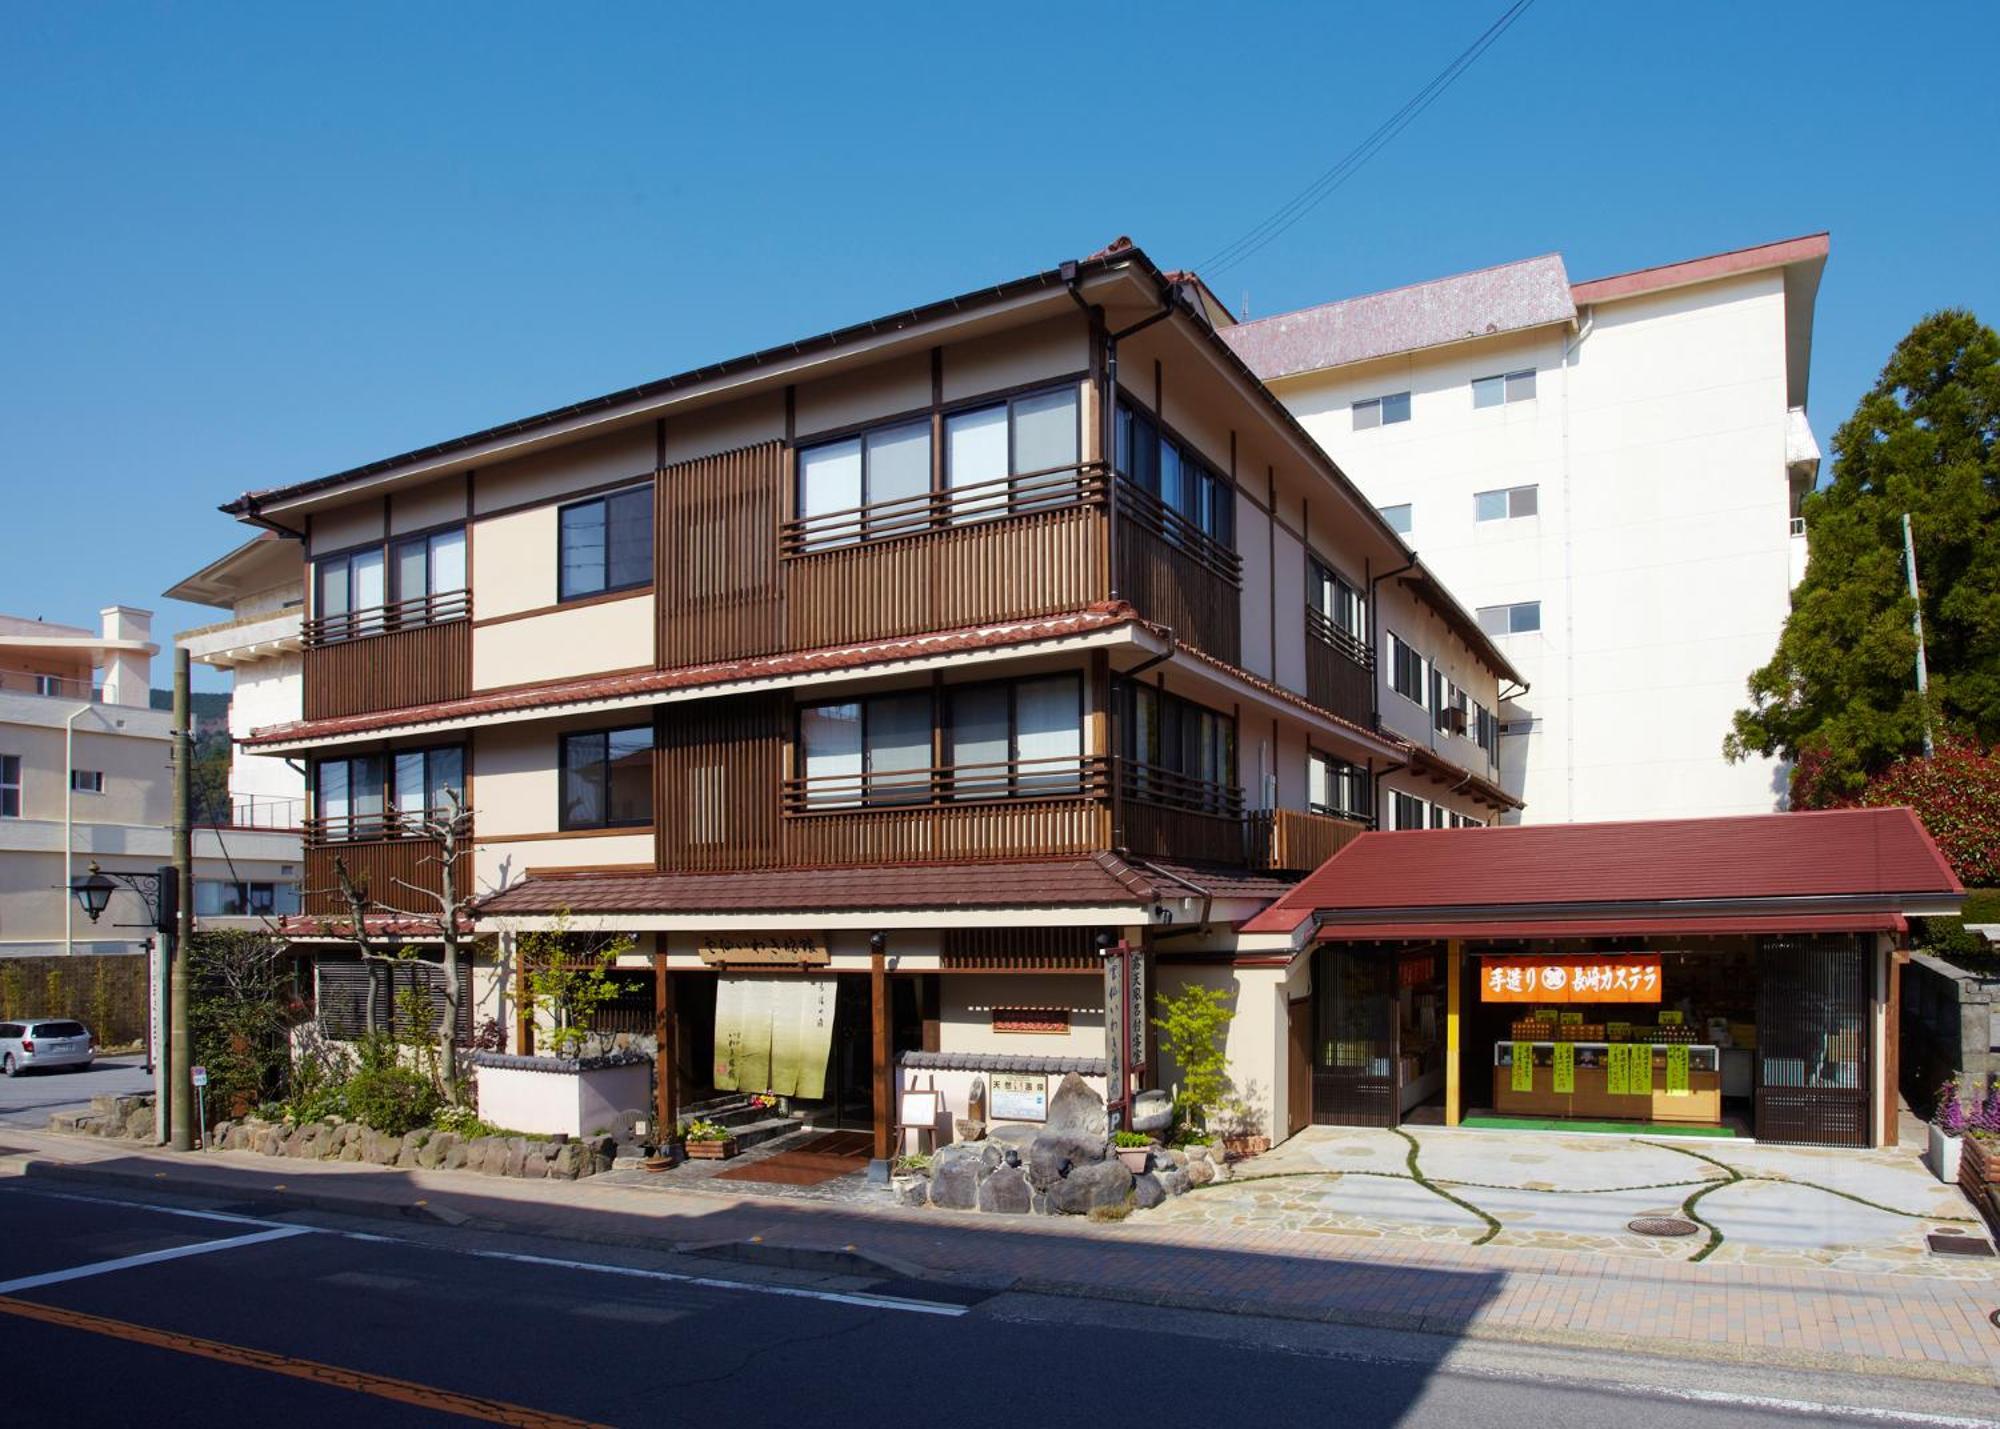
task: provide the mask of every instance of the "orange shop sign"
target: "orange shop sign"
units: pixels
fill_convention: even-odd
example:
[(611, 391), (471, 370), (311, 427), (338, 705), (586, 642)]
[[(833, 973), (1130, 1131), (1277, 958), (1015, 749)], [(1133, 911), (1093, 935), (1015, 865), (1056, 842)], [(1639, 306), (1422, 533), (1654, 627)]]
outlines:
[(1660, 958), (1650, 954), (1609, 955), (1541, 958), (1521, 957), (1482, 957), (1482, 1002), (1560, 1003), (1660, 1002)]

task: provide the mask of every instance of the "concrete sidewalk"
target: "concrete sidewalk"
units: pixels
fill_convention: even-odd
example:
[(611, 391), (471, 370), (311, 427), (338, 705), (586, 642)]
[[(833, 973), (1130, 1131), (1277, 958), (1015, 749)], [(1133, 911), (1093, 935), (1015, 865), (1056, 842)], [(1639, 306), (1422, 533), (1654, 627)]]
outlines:
[(0, 1167), (14, 1173), (221, 1199), (272, 1214), (289, 1208), (420, 1219), (585, 1242), (689, 1247), (727, 1242), (854, 1251), (914, 1275), (1004, 1289), (1416, 1331), (1465, 1339), (1542, 1344), (1996, 1385), (2000, 1334), (1987, 1317), (2000, 1307), (2000, 1285), (1827, 1270), (1619, 1259), (1586, 1252), (1389, 1240), (1358, 1243), (1281, 1229), (964, 1216), (938, 1211), (838, 1206), (714, 1191), (532, 1181), (215, 1153), (190, 1157), (114, 1142), (10, 1131)]

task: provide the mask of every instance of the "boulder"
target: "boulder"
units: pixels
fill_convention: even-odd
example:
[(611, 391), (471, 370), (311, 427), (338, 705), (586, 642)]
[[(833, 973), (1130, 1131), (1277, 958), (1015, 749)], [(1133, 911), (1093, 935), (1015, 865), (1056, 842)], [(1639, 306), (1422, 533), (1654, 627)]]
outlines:
[(1168, 1194), (1164, 1188), (1158, 1173), (1149, 1172), (1134, 1177), (1133, 1191), (1137, 1207), (1145, 1211), (1164, 1203)]
[(1215, 1167), (1213, 1163), (1204, 1158), (1190, 1158), (1184, 1173), (1193, 1187), (1208, 1184), (1215, 1179)]
[(1131, 1118), (1131, 1129), (1142, 1132), (1155, 1132), (1164, 1130), (1171, 1125), (1173, 1118), (1172, 1096), (1162, 1090), (1141, 1091), (1134, 1100)]
[(1103, 1139), (1108, 1133), (1108, 1121), (1103, 1098), (1079, 1075), (1073, 1072), (1065, 1074), (1048, 1103), (1044, 1134)]
[(892, 1177), (892, 1187), (897, 1204), (907, 1206), (923, 1206), (928, 1204), (929, 1192), (929, 1178), (919, 1175)]
[(1048, 1189), (1048, 1201), (1056, 1212), (1068, 1214), (1086, 1214), (1093, 1209), (1123, 1205), (1133, 1188), (1133, 1176), (1119, 1161), (1111, 1160), (1076, 1166), (1068, 1176)]
[(418, 1153), (433, 1134), (429, 1128), (420, 1128), (405, 1134), (401, 1139), (396, 1164), (405, 1167), (411, 1167), (417, 1165)]
[(1101, 1137), (1088, 1139), (1062, 1134), (1046, 1133), (1034, 1139), (1025, 1158), (1028, 1181), (1038, 1189), (1046, 1189), (1072, 1172), (1074, 1168), (1103, 1161), (1108, 1153), (1107, 1142)]
[(441, 1150), (439, 1162), (440, 1169), (453, 1170), (465, 1169), (468, 1164), (468, 1144), (451, 1134), (446, 1134), (450, 1143)]
[(977, 1209), (983, 1212), (1003, 1214), (1025, 1214), (1031, 1212), (1034, 1193), (1023, 1171), (1015, 1167), (1003, 1167), (994, 1171), (979, 1185), (977, 1193)]
[(457, 1135), (447, 1132), (439, 1132), (433, 1134), (417, 1152), (416, 1165), (422, 1169), (438, 1169), (443, 1165), (446, 1154), (458, 1141)]
[(971, 1145), (954, 1144), (941, 1149), (933, 1159), (931, 1171), (930, 1203), (944, 1209), (969, 1210), (977, 1208), (980, 1184), (994, 1172), (984, 1156), (985, 1143)]
[(582, 1148), (574, 1143), (564, 1143), (557, 1148), (554, 1158), (550, 1164), (550, 1177), (559, 1179), (572, 1180), (577, 1178), (582, 1158)]
[(1008, 1123), (990, 1127), (985, 1139), (989, 1142), (998, 1143), (1004, 1148), (1009, 1146), (1024, 1149), (1038, 1136), (1042, 1134), (1043, 1127), (1034, 1124), (1022, 1123)]
[(126, 1134), (132, 1138), (142, 1140), (151, 1140), (155, 1133), (155, 1110), (150, 1104), (135, 1109), (126, 1123)]
[(1192, 1187), (1188, 1172), (1184, 1169), (1166, 1169), (1155, 1171), (1152, 1175), (1166, 1195), (1173, 1196), (1184, 1194)]

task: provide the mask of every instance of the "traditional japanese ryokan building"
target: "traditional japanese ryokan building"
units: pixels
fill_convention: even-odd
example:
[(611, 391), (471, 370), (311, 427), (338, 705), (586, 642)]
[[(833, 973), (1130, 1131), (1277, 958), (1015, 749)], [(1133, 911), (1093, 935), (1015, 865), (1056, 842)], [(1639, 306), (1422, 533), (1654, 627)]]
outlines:
[[(331, 873), (335, 856), (368, 883), (374, 920), (422, 943), (395, 889), (437, 886), (440, 852), (416, 817), (462, 798), (474, 826), (457, 875), (479, 893), (465, 1027), (494, 1018), (518, 1052), (534, 1046), (515, 940), (536, 929), (631, 937), (606, 1026), (658, 1042), (655, 1114), (663, 1123), (720, 1092), (768, 1091), (817, 1125), (869, 1128), (886, 1157), (903, 1087), (943, 1092), (942, 1133), (978, 1091), (992, 1120), (1034, 1119), (1059, 1073), (1092, 1077), (1114, 1102), (1173, 1079), (1148, 1026), (1154, 996), (1199, 980), (1233, 999), (1228, 1052), (1246, 1129), (1279, 1138), (1310, 1122), (1519, 1115), (1753, 1115), (1768, 1134), (1782, 1124), (1765, 1088), (1839, 1089), (1841, 1117), (1782, 1121), (1810, 1140), (1881, 1136), (1893, 1036), (1887, 963), (1902, 914), (1953, 901), (1957, 887), (1907, 815), (1824, 816), (1690, 826), (1673, 848), (1729, 847), (1736, 885), (1678, 881), (1661, 845), (1601, 885), (1565, 884), (1579, 911), (1461, 927), (1460, 918), (1508, 900), (1507, 873), (1647, 845), (1651, 832), (1579, 832), (1559, 851), (1525, 841), (1563, 831), (1487, 828), (1521, 805), (1500, 780), (1497, 710), (1527, 687), (1508, 655), (1219, 334), (1213, 297), (1125, 242), (1033, 275), (238, 500), (225, 510), (302, 544), (308, 564), (301, 713), (245, 741), (309, 767), (304, 910), (286, 928), (314, 960), (322, 1015), (352, 1032), (359, 978)], [(1536, 993), (1483, 1049), (1467, 1008), (1517, 975), (1504, 957), (1544, 958)], [(1558, 997), (1550, 966), (1605, 991), (1649, 979), (1618, 1038), (1597, 1005)], [(1745, 1106), (1735, 1050), (1782, 1010), (1805, 1050), (1753, 1068)], [(1617, 1056), (1626, 1102), (1592, 1109), (1562, 1089), (1603, 1079), (1612, 1041), (1658, 1050)], [(1530, 1103), (1497, 1099), (1496, 1043), (1531, 1049)], [(1820, 888), (1800, 868), (1832, 852), (1851, 884)], [(1359, 898), (1366, 938), (1328, 933)], [(1803, 881), (1765, 884), (1772, 857)]]

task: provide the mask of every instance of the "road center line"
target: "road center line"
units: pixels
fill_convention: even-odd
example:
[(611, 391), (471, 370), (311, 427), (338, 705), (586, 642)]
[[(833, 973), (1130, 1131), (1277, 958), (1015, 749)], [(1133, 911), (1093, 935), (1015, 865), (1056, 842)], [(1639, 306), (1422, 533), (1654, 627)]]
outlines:
[(0, 1282), (0, 1295), (8, 1295), (45, 1286), (112, 1273), (127, 1269), (206, 1254), (313, 1233), (312, 1228), (299, 1226), (285, 1226), (244, 1235), (156, 1251)]
[(0, 1313), (285, 1376), (482, 1421), (525, 1429), (596, 1429), (589, 1421), (357, 1370), (158, 1329), (76, 1311), (8, 1298), (0, 1298)]

